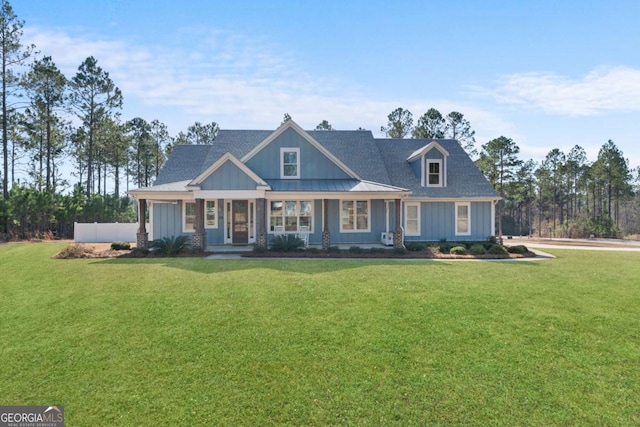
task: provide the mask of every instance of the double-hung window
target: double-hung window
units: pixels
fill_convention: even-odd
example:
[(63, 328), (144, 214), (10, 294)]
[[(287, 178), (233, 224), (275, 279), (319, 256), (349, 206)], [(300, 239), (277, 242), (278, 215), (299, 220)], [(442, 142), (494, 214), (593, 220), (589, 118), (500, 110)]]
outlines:
[(427, 159), (426, 162), (427, 175), (426, 178), (426, 187), (443, 187), (442, 164), (442, 160), (438, 159)]
[(216, 200), (207, 200), (205, 204), (205, 228), (216, 228), (218, 227), (217, 223), (217, 219)]
[(471, 217), (470, 203), (466, 202), (464, 203), (460, 202), (455, 204), (455, 235), (471, 235), (470, 226), (470, 215)]
[(281, 148), (280, 151), (281, 175), (281, 179), (291, 179), (300, 178), (300, 148)]
[(294, 233), (298, 232), (300, 226), (308, 226), (310, 231), (312, 231), (313, 219), (313, 205), (312, 201), (270, 201), (269, 224), (269, 230), (274, 231), (276, 226), (284, 226), (285, 232)]
[(361, 231), (363, 232), (370, 231), (370, 202), (366, 200), (341, 201), (341, 232)]
[(191, 202), (183, 201), (183, 232), (191, 232), (195, 231), (196, 202)]
[(420, 203), (406, 203), (405, 206), (405, 232), (407, 236), (416, 236), (420, 235)]

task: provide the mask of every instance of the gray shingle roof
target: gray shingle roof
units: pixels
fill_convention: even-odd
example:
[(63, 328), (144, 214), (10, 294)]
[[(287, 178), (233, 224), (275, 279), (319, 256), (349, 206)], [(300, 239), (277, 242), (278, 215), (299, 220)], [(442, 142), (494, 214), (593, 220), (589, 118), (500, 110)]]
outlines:
[[(437, 140), (450, 154), (447, 160), (447, 186), (440, 188), (428, 188), (420, 186), (420, 177), (417, 177), (407, 159), (411, 154), (434, 140), (402, 139), (375, 139), (370, 131), (307, 131), (313, 138), (365, 181), (371, 181), (361, 187), (371, 189), (359, 191), (382, 191), (379, 184), (412, 190), (412, 197), (430, 197), (443, 198), (466, 197), (498, 197), (492, 187), (458, 143), (454, 140)], [(209, 145), (189, 146), (182, 145), (176, 146), (158, 177), (154, 186), (193, 179), (228, 151), (239, 159), (274, 132), (267, 130), (220, 130), (213, 144)], [(270, 182), (274, 190), (287, 191), (338, 191), (337, 188), (353, 188), (351, 183), (304, 183), (292, 184), (292, 179), (288, 183)], [(298, 190), (284, 190), (293, 186)]]

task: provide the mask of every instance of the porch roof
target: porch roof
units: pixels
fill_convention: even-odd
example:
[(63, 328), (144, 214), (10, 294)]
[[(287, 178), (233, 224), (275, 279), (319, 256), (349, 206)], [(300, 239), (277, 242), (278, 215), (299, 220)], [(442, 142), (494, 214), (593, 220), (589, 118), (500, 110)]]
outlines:
[(393, 192), (408, 192), (408, 190), (403, 188), (372, 182), (353, 179), (340, 179), (298, 180), (288, 180), (277, 179), (275, 180), (265, 180), (271, 186), (271, 191), (290, 192), (329, 192), (382, 192), (386, 193)]

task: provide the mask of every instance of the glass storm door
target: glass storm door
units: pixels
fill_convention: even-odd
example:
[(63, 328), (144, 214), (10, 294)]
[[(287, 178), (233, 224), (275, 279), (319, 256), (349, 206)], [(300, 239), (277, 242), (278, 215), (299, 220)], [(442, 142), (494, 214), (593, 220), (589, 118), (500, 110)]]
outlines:
[(244, 200), (234, 200), (232, 203), (232, 210), (233, 244), (248, 244), (249, 230), (248, 231), (249, 224), (248, 205), (248, 201)]

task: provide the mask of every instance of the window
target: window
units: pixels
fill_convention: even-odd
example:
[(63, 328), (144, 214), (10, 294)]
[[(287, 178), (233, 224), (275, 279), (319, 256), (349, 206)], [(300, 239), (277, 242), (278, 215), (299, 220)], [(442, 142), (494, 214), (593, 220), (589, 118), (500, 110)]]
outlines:
[(427, 171), (427, 187), (443, 187), (442, 178), (442, 160), (434, 160), (426, 159)]
[(300, 226), (308, 226), (311, 233), (312, 230), (313, 218), (313, 203), (310, 201), (270, 201), (269, 224), (269, 230), (273, 233), (275, 226), (284, 226), (285, 232), (294, 233), (298, 232)]
[(205, 204), (205, 228), (218, 228), (217, 221), (217, 215), (216, 202), (213, 200), (207, 200)]
[(281, 148), (281, 178), (286, 179), (299, 178), (300, 176), (299, 172), (300, 160), (300, 148)]
[(183, 232), (192, 232), (195, 230), (195, 226), (196, 206), (195, 202), (191, 202), (183, 201)]
[(456, 226), (455, 233), (457, 235), (471, 235), (470, 226), (470, 203), (455, 203), (455, 222)]
[(360, 231), (370, 231), (369, 224), (370, 224), (369, 217), (369, 201), (341, 201), (341, 232)]
[(420, 203), (406, 203), (405, 206), (405, 224), (404, 226), (406, 235), (411, 236), (416, 236), (420, 235)]

